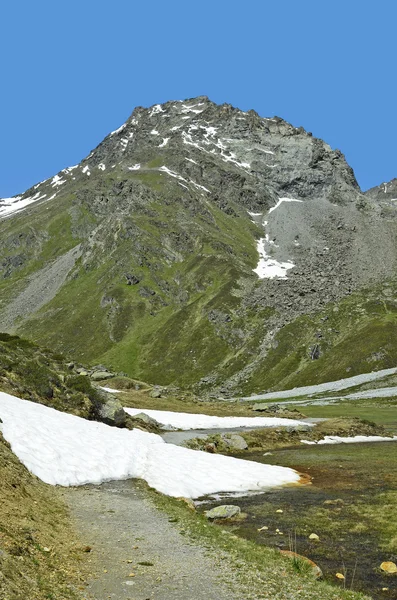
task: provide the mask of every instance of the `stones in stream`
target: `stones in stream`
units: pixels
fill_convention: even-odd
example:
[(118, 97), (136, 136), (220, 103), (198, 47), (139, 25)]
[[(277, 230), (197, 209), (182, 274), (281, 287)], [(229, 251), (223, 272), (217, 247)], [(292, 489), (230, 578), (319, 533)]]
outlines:
[(221, 519), (230, 519), (240, 515), (241, 511), (240, 507), (236, 505), (222, 505), (205, 512), (206, 518), (210, 520)]

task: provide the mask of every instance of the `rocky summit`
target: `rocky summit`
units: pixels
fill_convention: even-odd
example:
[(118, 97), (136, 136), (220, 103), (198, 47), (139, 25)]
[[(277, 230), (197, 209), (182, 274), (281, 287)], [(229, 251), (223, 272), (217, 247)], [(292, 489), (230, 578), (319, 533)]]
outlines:
[(123, 126), (111, 133), (78, 165), (70, 167), (14, 198), (0, 200), (0, 331), (20, 334), (89, 364), (99, 363), (156, 385), (189, 388), (201, 395), (229, 396), (324, 381), (395, 365), (397, 357), (396, 332), (396, 279), (397, 264), (396, 217), (397, 179), (363, 193), (342, 153), (303, 129), (294, 127), (278, 117), (262, 118), (254, 111), (243, 112), (229, 105), (216, 105), (205, 97), (136, 108)]

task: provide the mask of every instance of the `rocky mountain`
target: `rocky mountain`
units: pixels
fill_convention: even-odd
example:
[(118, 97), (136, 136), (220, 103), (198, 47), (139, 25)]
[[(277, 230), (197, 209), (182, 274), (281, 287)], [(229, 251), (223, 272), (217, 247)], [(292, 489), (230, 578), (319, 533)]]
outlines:
[(267, 118), (201, 98), (135, 109), (125, 124), (105, 138), (78, 166), (70, 167), (15, 198), (0, 200), (0, 331), (22, 334), (92, 365), (99, 362), (155, 384), (189, 387), (201, 394), (230, 395), (327, 380), (394, 365), (397, 357), (395, 276), (397, 264), (396, 213), (392, 197), (397, 197), (396, 180), (362, 194), (352, 171), (341, 152), (279, 118)]

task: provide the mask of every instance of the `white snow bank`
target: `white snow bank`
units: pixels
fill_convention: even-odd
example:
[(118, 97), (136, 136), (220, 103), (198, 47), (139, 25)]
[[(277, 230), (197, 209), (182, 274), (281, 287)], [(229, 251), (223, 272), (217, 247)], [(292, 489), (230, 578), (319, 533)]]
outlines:
[(267, 393), (241, 398), (245, 400), (272, 400), (311, 395), (331, 391), (337, 391), (345, 389), (383, 378), (384, 377), (397, 373), (397, 367), (386, 369), (345, 378), (339, 380), (310, 386), (298, 387), (283, 391)]
[(302, 203), (302, 200), (290, 198), (279, 198), (279, 199), (275, 206), (270, 208), (268, 212), (268, 214), (270, 214), (275, 210), (284, 202), (297, 202)]
[(124, 123), (118, 128), (110, 133), (109, 135), (112, 136), (118, 133), (119, 133), (125, 129), (127, 125), (128, 124)]
[(165, 494), (176, 497), (181, 496), (195, 498), (217, 492), (230, 492), (255, 491), (299, 481), (299, 474), (292, 469), (258, 463), (186, 449), (165, 443), (160, 436), (140, 431), (114, 428), (101, 423), (93, 422), (0, 392), (0, 417), (3, 422), (0, 427), (6, 440), (10, 443), (13, 451), (28, 469), (46, 483), (67, 486), (101, 482), (114, 479), (142, 478), (152, 487)]
[(258, 240), (257, 245), (257, 249), (259, 256), (258, 266), (252, 271), (257, 274), (260, 279), (267, 278), (272, 279), (276, 278), (287, 279), (287, 272), (296, 265), (290, 261), (280, 262), (270, 256), (267, 252), (265, 246), (266, 243), (270, 243), (266, 237)]
[(169, 425), (183, 430), (200, 429), (224, 429), (246, 427), (269, 427), (292, 426), (309, 425), (305, 422), (291, 419), (267, 417), (234, 417), (236, 416), (223, 417), (211, 416), (203, 414), (194, 414), (146, 409), (131, 408), (125, 407), (124, 410), (132, 416), (142, 412), (153, 418), (160, 423), (164, 425)]
[(0, 199), (0, 218), (8, 215), (12, 213), (17, 212), (25, 208), (29, 205), (35, 202), (42, 200), (46, 198), (46, 194), (41, 195), (38, 191), (34, 196), (25, 198), (18, 196), (10, 198), (6, 198)]
[(312, 445), (337, 444), (348, 443), (378, 442), (384, 442), (397, 441), (397, 436), (390, 437), (374, 436), (366, 436), (359, 435), (351, 437), (330, 436), (326, 436), (322, 439), (318, 441), (301, 440), (301, 443)]
[(124, 393), (123, 391), (114, 389), (107, 387), (99, 386), (99, 388), (107, 392), (114, 393)]

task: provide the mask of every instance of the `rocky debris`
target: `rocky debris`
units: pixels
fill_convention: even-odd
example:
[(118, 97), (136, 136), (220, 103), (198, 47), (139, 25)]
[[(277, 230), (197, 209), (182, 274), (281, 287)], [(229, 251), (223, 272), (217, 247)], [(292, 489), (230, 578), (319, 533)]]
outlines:
[(161, 398), (163, 393), (163, 388), (158, 386), (155, 386), (150, 392), (149, 394), (151, 398)]
[(310, 559), (306, 557), (289, 550), (280, 550), (280, 554), (286, 557), (295, 561), (302, 561), (310, 567), (310, 571), (312, 575), (313, 575), (315, 579), (319, 579), (323, 577), (322, 571), (320, 567)]
[(231, 519), (241, 514), (241, 510), (239, 506), (235, 505), (222, 505), (212, 509), (208, 511), (205, 511), (205, 515), (207, 519), (211, 520), (224, 519)]
[(309, 540), (317, 542), (321, 540), (320, 539), (318, 535), (314, 533), (311, 533), (308, 538)]
[(338, 571), (335, 575), (336, 578), (340, 580), (345, 580), (345, 575), (339, 572)]
[(252, 406), (252, 410), (258, 412), (263, 412), (268, 413), (272, 416), (278, 416), (286, 418), (293, 418), (298, 419), (305, 418), (305, 415), (301, 413), (298, 409), (292, 408), (285, 405), (264, 403), (259, 403)]
[(125, 274), (125, 277), (127, 281), (127, 285), (136, 285), (140, 282), (140, 278), (137, 276), (133, 274)]

